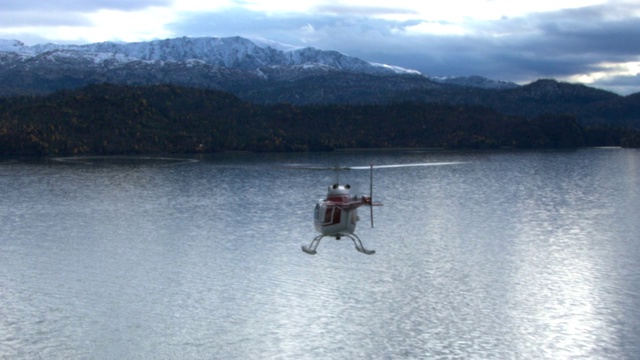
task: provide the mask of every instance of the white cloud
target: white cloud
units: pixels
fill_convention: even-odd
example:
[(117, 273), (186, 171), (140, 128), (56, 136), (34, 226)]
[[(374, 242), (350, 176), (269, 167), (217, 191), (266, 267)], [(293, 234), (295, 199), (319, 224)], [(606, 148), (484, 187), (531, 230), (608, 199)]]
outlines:
[(247, 0), (245, 1), (235, 1), (236, 5), (249, 10), (270, 13), (309, 13), (317, 6), (322, 4), (322, 1), (302, 1), (290, 0), (268, 1), (264, 1), (256, 0), (258, 1)]
[(60, 0), (52, 0), (43, 7), (34, 9), (32, 0), (25, 0), (22, 8), (14, 0), (14, 11), (8, 11), (0, 14), (0, 33), (4, 37), (23, 39), (30, 46), (29, 39), (36, 41), (42, 39), (49, 42), (73, 42), (80, 43), (105, 41), (109, 40), (120, 41), (138, 41), (173, 36), (171, 32), (167, 30), (167, 25), (177, 20), (177, 13), (167, 6), (168, 2), (164, 0), (151, 0), (136, 2), (132, 5), (130, 1), (114, 0), (105, 0), (79, 4), (72, 1)]
[(616, 63), (606, 62), (598, 64), (595, 67), (601, 70), (581, 74), (577, 74), (567, 77), (567, 80), (573, 82), (577, 82), (589, 84), (605, 81), (618, 77), (630, 77), (640, 75), (640, 61), (636, 61), (632, 62)]
[(88, 16), (93, 21), (93, 26), (87, 29), (81, 34), (82, 38), (90, 42), (113, 40), (129, 42), (136, 41), (143, 41), (174, 36), (165, 26), (178, 18), (175, 13), (165, 8), (153, 7), (143, 10), (130, 12), (111, 10), (101, 10)]
[(143, 41), (174, 36), (171, 32), (166, 30), (166, 25), (176, 19), (175, 15), (165, 9), (159, 8), (151, 8), (139, 11), (100, 10), (94, 13), (84, 15), (85, 21), (78, 25), (61, 26), (19, 27), (16, 31), (40, 33), (46, 40), (54, 42), (64, 42), (87, 43), (107, 41), (122, 41), (126, 42)]
[(200, 0), (177, 0), (172, 5), (170, 9), (174, 11), (183, 12), (181, 11), (190, 12), (213, 11), (217, 11), (223, 9), (232, 7), (237, 5), (237, 1), (227, 0), (204, 1)]
[(470, 32), (464, 27), (457, 24), (453, 24), (437, 22), (421, 22), (420, 24), (405, 27), (402, 31), (409, 35), (423, 35), (427, 34), (434, 35), (464, 35)]

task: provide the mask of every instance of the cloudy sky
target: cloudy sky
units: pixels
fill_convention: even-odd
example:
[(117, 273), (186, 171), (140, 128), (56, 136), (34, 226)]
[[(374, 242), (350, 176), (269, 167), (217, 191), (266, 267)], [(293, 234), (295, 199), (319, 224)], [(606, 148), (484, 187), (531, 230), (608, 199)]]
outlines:
[(540, 78), (553, 78), (610, 90), (624, 95), (640, 91), (640, 0), (448, 0), (440, 1), (393, 0), (298, 0), (294, 1), (238, 0), (4, 0), (0, 10), (0, 38), (20, 40), (28, 45), (47, 42), (79, 44), (106, 41), (136, 42), (185, 36), (240, 36), (266, 39), (297, 46), (310, 46), (327, 50), (334, 50), (369, 61), (390, 64), (418, 70), (426, 75), (441, 76), (458, 76), (479, 75), (498, 80), (506, 80), (524, 84)]

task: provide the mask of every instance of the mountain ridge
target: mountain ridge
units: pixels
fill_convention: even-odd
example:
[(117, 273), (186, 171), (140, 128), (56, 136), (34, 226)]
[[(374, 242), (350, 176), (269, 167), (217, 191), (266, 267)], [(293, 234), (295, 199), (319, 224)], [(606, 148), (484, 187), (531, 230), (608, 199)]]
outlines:
[(261, 46), (246, 38), (237, 36), (224, 38), (212, 37), (185, 37), (144, 42), (121, 43), (109, 42), (104, 42), (81, 45), (41, 44), (28, 47), (18, 40), (4, 40), (0, 45), (0, 52), (14, 52), (27, 57), (31, 57), (50, 52), (67, 51), (89, 54), (118, 54), (124, 56), (124, 59), (163, 62), (182, 62), (196, 59), (210, 65), (247, 70), (255, 70), (264, 66), (291, 66), (316, 63), (329, 66), (335, 68), (374, 74), (417, 73), (417, 71), (374, 64), (330, 50), (321, 50), (310, 47), (298, 48), (286, 51), (277, 49), (269, 45)]
[[(123, 43), (107, 42), (79, 45), (42, 44), (27, 46), (18, 40), (0, 40), (0, 54), (13, 53), (19, 55), (12, 59), (14, 63), (7, 64), (6, 56), (0, 58), (0, 65), (19, 66), (18, 60), (27, 61), (46, 53), (53, 54), (57, 53), (76, 54), (80, 58), (94, 57), (96, 63), (111, 68), (136, 61), (155, 62), (159, 67), (168, 62), (185, 62), (197, 60), (212, 66), (256, 72), (261, 72), (263, 68), (286, 68), (303, 67), (307, 70), (313, 71), (315, 67), (333, 70), (375, 75), (422, 75), (428, 80), (443, 83), (453, 82), (459, 84), (465, 81), (465, 77), (451, 78), (432, 78), (424, 75), (417, 71), (387, 64), (373, 63), (332, 50), (322, 50), (311, 47), (293, 47), (277, 46), (274, 42), (262, 41), (254, 41), (242, 37), (237, 36), (224, 38), (212, 37), (185, 37), (144, 42)], [(500, 87), (516, 87), (516, 83), (498, 82), (480, 77), (469, 77), (471, 85), (480, 87), (485, 86), (493, 88)], [(111, 59), (110, 63), (104, 65), (104, 58)]]
[(281, 46), (269, 41), (254, 41), (240, 37), (219, 38), (211, 37), (189, 38), (179, 38), (132, 43), (117, 43), (109, 42), (81, 45), (44, 44), (28, 46), (17, 40), (0, 40), (0, 96), (43, 95), (66, 89), (75, 89), (92, 84), (149, 85), (167, 84), (228, 92), (246, 101), (261, 104), (289, 103), (297, 105), (320, 104), (386, 104), (411, 101), (415, 102), (481, 106), (491, 108), (508, 115), (531, 117), (547, 114), (570, 114), (584, 124), (605, 123), (610, 125), (640, 127), (640, 97), (631, 95), (624, 97), (613, 93), (579, 84), (572, 84), (544, 78), (522, 86), (513, 83), (488, 79), (479, 76), (459, 77), (430, 77), (413, 70), (400, 68), (390, 65), (372, 63), (331, 50)]

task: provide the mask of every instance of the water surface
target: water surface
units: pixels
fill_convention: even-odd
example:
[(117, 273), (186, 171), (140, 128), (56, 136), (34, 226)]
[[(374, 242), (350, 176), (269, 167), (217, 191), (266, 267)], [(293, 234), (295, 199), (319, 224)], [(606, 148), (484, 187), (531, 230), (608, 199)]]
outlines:
[[(314, 154), (224, 154), (179, 161), (167, 159), (131, 158), (46, 160), (2, 159), (0, 166), (0, 358), (387, 358), (640, 358), (640, 151), (627, 149), (585, 149), (576, 151), (522, 152), (345, 152)], [(385, 204), (375, 210), (375, 228), (369, 228), (367, 208), (362, 213), (357, 233), (376, 254), (368, 257), (354, 250), (352, 242), (324, 239), (313, 257), (299, 250), (315, 236), (311, 220), (313, 207), (336, 177), (330, 172), (291, 170), (281, 164), (356, 165), (428, 162), (432, 161), (463, 161), (463, 166), (375, 169), (375, 200)], [(368, 191), (368, 171), (340, 173), (340, 180), (363, 192)]]

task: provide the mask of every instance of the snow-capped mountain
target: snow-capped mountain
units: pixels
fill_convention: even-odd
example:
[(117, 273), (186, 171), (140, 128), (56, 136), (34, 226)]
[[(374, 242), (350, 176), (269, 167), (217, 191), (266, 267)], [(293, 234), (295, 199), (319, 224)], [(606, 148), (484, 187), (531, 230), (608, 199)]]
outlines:
[(303, 103), (316, 102), (378, 102), (396, 99), (394, 93), (457, 86), (470, 86), (478, 88), (499, 88), (505, 85), (482, 78), (459, 78), (455, 81), (430, 78), (417, 71), (391, 65), (372, 63), (337, 52), (307, 47), (292, 47), (262, 39), (253, 41), (242, 37), (217, 38), (213, 37), (191, 38), (183, 37), (149, 42), (123, 43), (106, 42), (82, 45), (45, 44), (28, 46), (17, 40), (0, 40), (0, 95), (41, 94), (63, 89), (75, 88), (94, 83), (110, 83), (134, 85), (147, 85), (167, 83), (183, 86), (207, 88), (227, 91), (250, 101), (269, 102), (283, 101)]
[(337, 70), (379, 75), (405, 73), (417, 73), (417, 71), (371, 63), (333, 51), (326, 51), (308, 47), (285, 50), (280, 49), (273, 43), (256, 43), (248, 39), (240, 37), (218, 38), (213, 37), (193, 38), (184, 37), (146, 42), (126, 43), (105, 42), (83, 45), (70, 45), (48, 44), (27, 46), (16, 40), (0, 40), (0, 51), (17, 53), (24, 58), (36, 57), (43, 54), (64, 52), (69, 55), (74, 54), (83, 58), (93, 57), (97, 63), (115, 59), (119, 60), (119, 65), (137, 60), (160, 63), (167, 62), (176, 62), (199, 61), (208, 65), (248, 71), (255, 71), (264, 67), (291, 66), (304, 66), (308, 68), (316, 66)]

